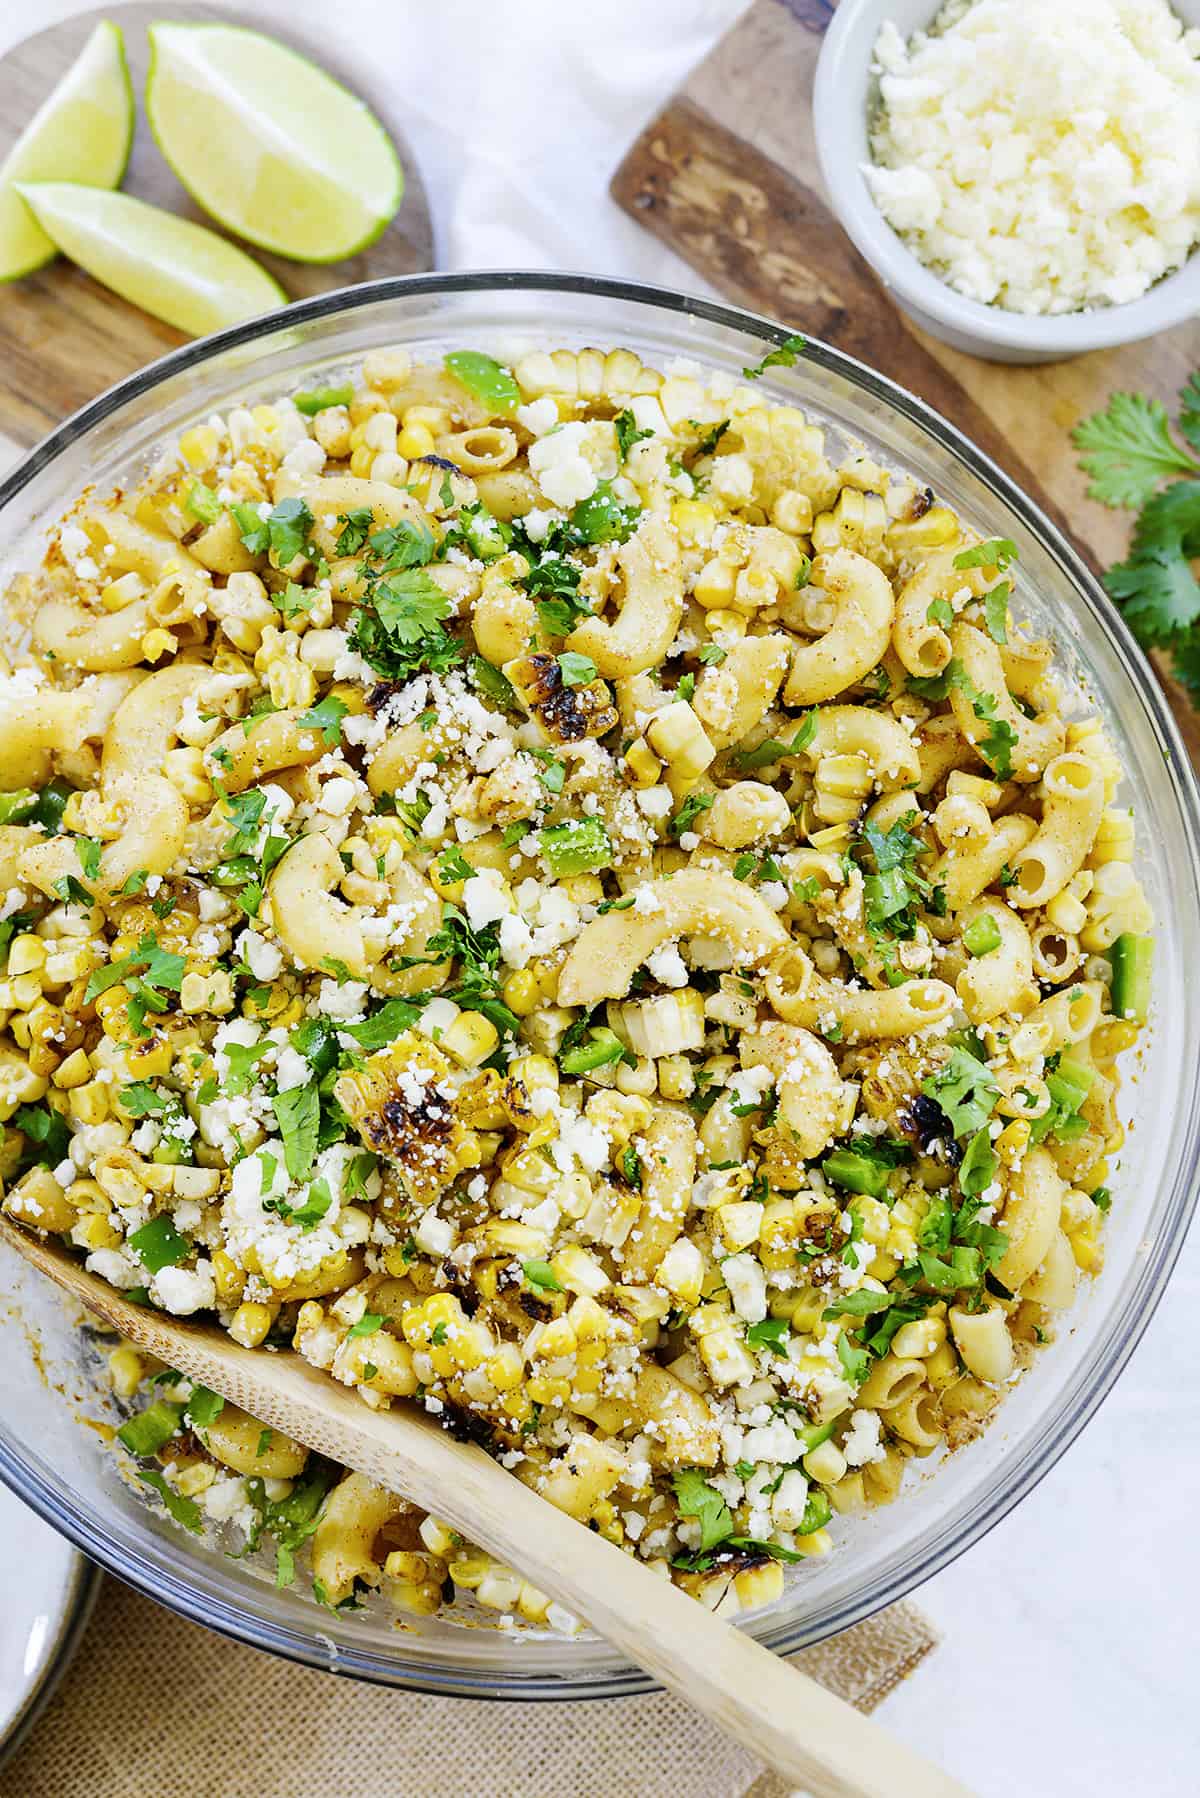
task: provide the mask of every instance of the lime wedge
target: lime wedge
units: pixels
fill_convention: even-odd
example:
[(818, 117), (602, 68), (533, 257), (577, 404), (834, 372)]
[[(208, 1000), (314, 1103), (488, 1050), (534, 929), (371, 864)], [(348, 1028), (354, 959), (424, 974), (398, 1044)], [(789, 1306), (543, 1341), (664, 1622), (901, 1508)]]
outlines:
[(254, 31), (225, 25), (159, 22), (150, 27), (151, 59), (145, 94), (146, 114), (161, 151), (191, 196), (224, 227), (260, 247), (306, 262), (331, 262), (350, 256), (375, 241), (395, 214), (403, 192), (403, 173), (391, 140), (364, 104), (303, 56)]
[(54, 245), (99, 281), (138, 306), (186, 332), (200, 336), (286, 303), (286, 296), (273, 278), (244, 252), (211, 231), (124, 194), (70, 183), (17, 184), (17, 189)]
[(118, 187), (127, 163), (134, 130), (134, 106), (120, 29), (104, 21), (96, 26), (74, 64), (40, 107), (0, 167), (0, 281), (14, 280), (42, 266), (55, 255), (55, 245), (39, 226), (13, 187), (18, 181), (72, 181), (104, 189)]

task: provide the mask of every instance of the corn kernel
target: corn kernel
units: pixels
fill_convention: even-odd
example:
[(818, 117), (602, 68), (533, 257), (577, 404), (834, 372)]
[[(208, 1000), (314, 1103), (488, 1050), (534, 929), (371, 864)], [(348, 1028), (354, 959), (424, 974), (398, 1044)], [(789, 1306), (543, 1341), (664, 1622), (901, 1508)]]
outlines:
[(128, 1344), (122, 1343), (109, 1354), (108, 1361), (108, 1372), (114, 1393), (121, 1398), (129, 1398), (133, 1396), (145, 1376), (145, 1363), (135, 1349)]
[(395, 448), (397, 454), (411, 461), (433, 454), (435, 449), (435, 439), (432, 432), (427, 425), (419, 423), (406, 424), (397, 437)]
[(206, 423), (182, 432), (178, 442), (178, 447), (185, 460), (194, 468), (199, 469), (210, 466), (216, 459), (220, 446), (220, 440), (215, 430)]
[(663, 766), (644, 737), (639, 737), (632, 742), (625, 754), (623, 762), (624, 777), (636, 788), (649, 788), (659, 783)]
[(270, 1331), (276, 1313), (267, 1305), (256, 1302), (246, 1302), (239, 1305), (229, 1325), (229, 1333), (233, 1339), (244, 1347), (251, 1348), (260, 1346)]
[(502, 987), (502, 997), (505, 1005), (519, 1017), (529, 1016), (539, 1003), (540, 995), (536, 977), (526, 969), (521, 969), (510, 975)]
[(439, 1039), (439, 1046), (463, 1067), (478, 1067), (494, 1052), (499, 1044), (499, 1034), (495, 1026), (482, 1013), (462, 1011), (442, 1033)]

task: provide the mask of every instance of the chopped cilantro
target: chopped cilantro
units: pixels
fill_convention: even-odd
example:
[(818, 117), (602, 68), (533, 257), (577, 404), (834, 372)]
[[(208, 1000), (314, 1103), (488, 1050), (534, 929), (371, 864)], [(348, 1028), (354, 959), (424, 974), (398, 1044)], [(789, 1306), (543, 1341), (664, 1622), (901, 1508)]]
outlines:
[(521, 1262), (524, 1278), (530, 1286), (542, 1291), (561, 1292), (563, 1288), (549, 1262), (535, 1259)]
[(316, 1156), (320, 1116), (320, 1102), (316, 1082), (275, 1094), (272, 1104), (283, 1142), (287, 1171), (292, 1180), (298, 1181), (307, 1178)]
[(748, 379), (758, 379), (770, 368), (776, 366), (794, 367), (798, 357), (806, 347), (806, 341), (803, 335), (790, 335), (763, 356), (759, 363), (743, 368), (742, 373)]
[(653, 431), (648, 429), (639, 429), (633, 413), (629, 408), (624, 408), (614, 419), (619, 459), (624, 463), (630, 450), (637, 442), (653, 436)]

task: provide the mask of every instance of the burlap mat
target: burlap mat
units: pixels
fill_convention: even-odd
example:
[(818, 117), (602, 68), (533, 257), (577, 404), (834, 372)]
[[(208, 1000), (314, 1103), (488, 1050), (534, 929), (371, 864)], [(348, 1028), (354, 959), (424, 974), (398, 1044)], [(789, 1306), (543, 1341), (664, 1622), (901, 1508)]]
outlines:
[[(285, 1663), (186, 1622), (108, 1578), (77, 1656), (41, 1721), (0, 1777), (3, 1798), (428, 1798), (432, 1791), (450, 1798), (680, 1798), (783, 1798), (785, 1786), (678, 1701), (666, 1695), (578, 1705), (518, 1705), (433, 1698), (371, 1687)], [(797, 1658), (798, 1666), (867, 1712), (927, 1655), (938, 1639), (922, 1613), (904, 1602)]]

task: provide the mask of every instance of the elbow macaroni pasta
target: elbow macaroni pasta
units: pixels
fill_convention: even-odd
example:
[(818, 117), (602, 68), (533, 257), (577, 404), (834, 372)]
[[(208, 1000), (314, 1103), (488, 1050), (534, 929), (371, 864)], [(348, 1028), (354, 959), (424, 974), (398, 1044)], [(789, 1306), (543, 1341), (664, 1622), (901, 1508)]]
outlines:
[[(829, 1552), (831, 1520), (897, 1497), (908, 1461), (967, 1441), (1101, 1259), (1122, 1059), (1145, 1020), (1150, 917), (1102, 723), (1062, 715), (1051, 646), (1023, 637), (999, 568), (949, 509), (861, 455), (838, 467), (803, 414), (717, 375), (647, 368), (630, 350), (530, 353), (508, 370), (479, 355), (424, 367), (399, 348), (376, 352), (311, 416), (284, 399), (195, 425), (138, 488), (68, 519), (8, 604), (33, 641), (0, 675), (0, 1171), (8, 1214), (61, 1236), (107, 1279), (180, 1316), (209, 1311), (246, 1347), (288, 1345), (377, 1408), (408, 1399), (482, 1440), (545, 1497), (713, 1604), (755, 1606), (779, 1594), (783, 1563)], [(160, 1369), (155, 1403), (121, 1428), (130, 1452), (160, 1464), (184, 1521), (250, 1514), (288, 1581), (304, 1551), (319, 1599), (340, 1606), (367, 1588), (428, 1616), (449, 1587), (533, 1624), (557, 1621), (547, 1596), (430, 1517)], [(127, 1346), (113, 1352), (113, 1386), (127, 1400), (152, 1370)]]

